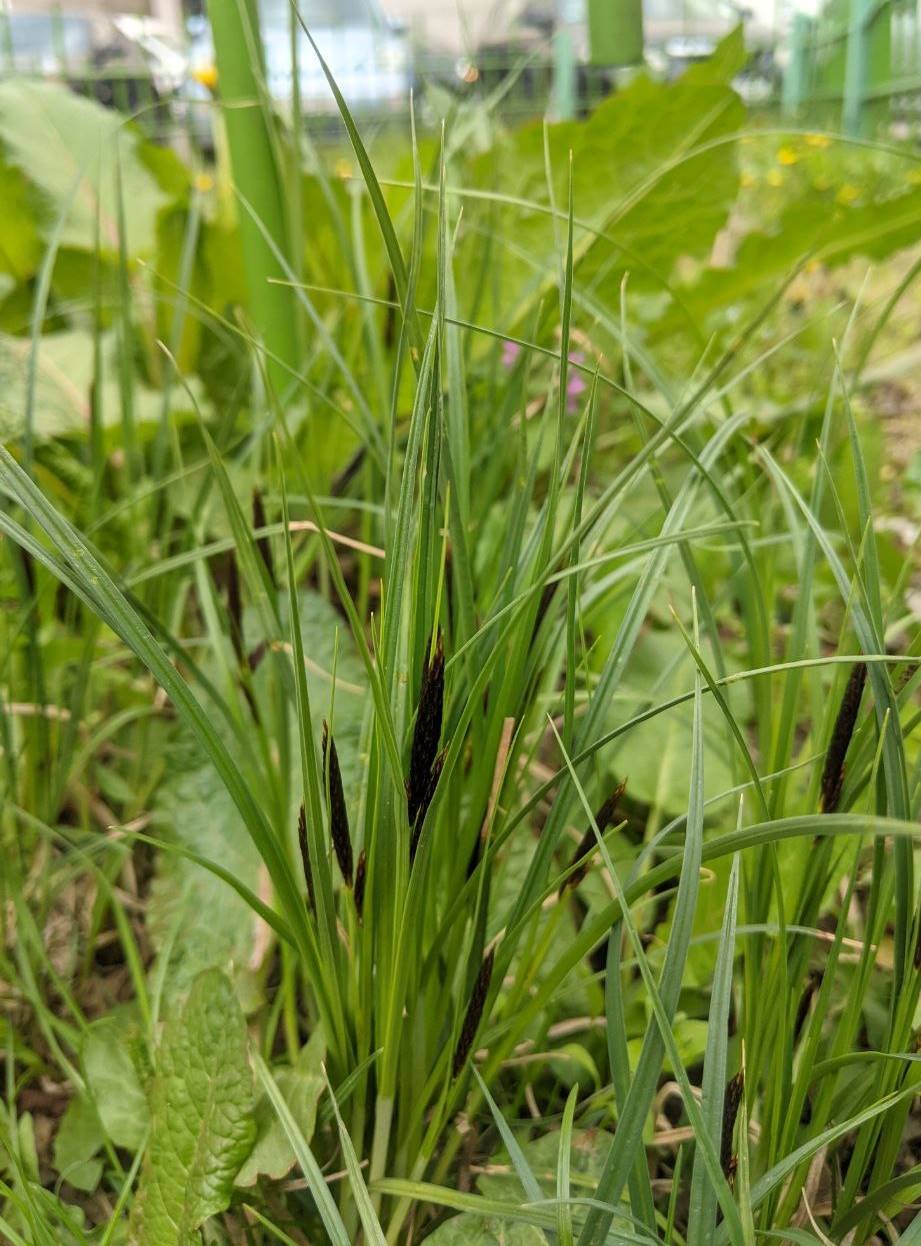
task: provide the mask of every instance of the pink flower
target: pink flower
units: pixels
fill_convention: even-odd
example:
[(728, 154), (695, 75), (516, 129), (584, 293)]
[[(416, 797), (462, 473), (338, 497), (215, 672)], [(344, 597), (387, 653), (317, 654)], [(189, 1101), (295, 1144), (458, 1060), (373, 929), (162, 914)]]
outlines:
[[(586, 391), (587, 384), (581, 372), (577, 371), (568, 372), (566, 391), (567, 395), (567, 410), (570, 414), (576, 411), (580, 395)], [(581, 351), (572, 351), (569, 356), (570, 363), (583, 364), (585, 356)]]
[(501, 361), (503, 366), (509, 370), (513, 367), (521, 353), (522, 347), (516, 342), (506, 339), (503, 343)]

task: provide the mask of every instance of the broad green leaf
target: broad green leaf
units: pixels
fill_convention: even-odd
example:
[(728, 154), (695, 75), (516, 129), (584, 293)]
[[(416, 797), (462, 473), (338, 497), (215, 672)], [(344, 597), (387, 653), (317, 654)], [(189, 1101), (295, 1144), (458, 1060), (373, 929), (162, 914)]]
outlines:
[[(38, 351), (35, 398), (35, 433), (38, 438), (89, 433), (94, 361), (94, 342), (90, 331), (72, 329), (63, 332), (42, 334)], [(21, 434), (26, 410), (26, 379), (31, 340), (0, 332), (0, 436), (11, 440)], [(104, 333), (100, 343), (104, 379), (96, 395), (103, 422), (109, 429), (122, 426), (116, 368), (117, 343), (113, 332)], [(134, 394), (135, 419), (138, 424), (155, 424), (162, 419), (163, 400), (161, 393), (137, 383)], [(176, 387), (173, 400), (176, 413), (191, 413), (184, 391)], [(192, 390), (197, 393), (201, 390), (196, 381)]]
[[(147, 913), (147, 925), (156, 950), (167, 950), (171, 960), (166, 985), (168, 997), (185, 992), (197, 974), (209, 967), (246, 969), (257, 937), (258, 919), (243, 899), (210, 872), (176, 853), (166, 851), (159, 853)], [(187, 744), (174, 747), (169, 753), (169, 775), (157, 797), (157, 816), (167, 835), (206, 858), (218, 862), (258, 894), (261, 859), (227, 790), (212, 767), (203, 761), (200, 750)]]
[[(322, 1069), (325, 1047), (322, 1031), (316, 1030), (292, 1067), (275, 1069), (274, 1080), (305, 1141), (309, 1143), (313, 1136), (318, 1102), (324, 1088)], [(267, 1095), (263, 1095), (257, 1102), (255, 1112), (257, 1135), (255, 1145), (236, 1178), (237, 1187), (251, 1187), (263, 1175), (275, 1180), (284, 1177), (297, 1162), (295, 1151)]]
[(0, 223), (0, 272), (21, 280), (31, 277), (37, 270), (41, 261), (43, 249), (36, 218), (36, 195), (22, 171), (0, 158), (0, 194), (4, 207)]
[[(604, 1129), (591, 1128), (572, 1130), (569, 1171), (574, 1196), (583, 1196), (594, 1192), (594, 1186), (601, 1174), (614, 1135)], [(544, 1132), (533, 1140), (520, 1143), (520, 1151), (545, 1198), (553, 1198), (556, 1192), (556, 1175), (560, 1138), (558, 1129)], [(503, 1149), (492, 1156), (489, 1167), (508, 1168), (508, 1172), (497, 1171), (480, 1174), (477, 1180), (478, 1189), (488, 1198), (507, 1201), (522, 1200), (522, 1184), (510, 1162), (509, 1156)]]
[[(572, 151), (576, 281), (582, 283), (602, 274), (615, 306), (622, 274), (629, 270), (631, 285), (660, 290), (680, 256), (707, 256), (716, 234), (726, 220), (738, 188), (734, 136), (744, 122), (744, 108), (729, 83), (743, 48), (738, 32), (727, 39), (718, 58), (704, 71), (690, 73), (674, 84), (655, 83), (643, 74), (599, 105), (585, 122), (574, 121), (551, 126), (548, 134), (555, 203), (567, 203), (568, 153)], [(554, 254), (555, 231), (546, 188), (543, 127), (535, 122), (503, 136), (492, 150), (473, 161), (467, 184), (488, 192), (500, 185), (502, 208), (497, 219), (490, 202), (490, 226), (503, 243), (501, 273), (511, 304), (499, 309), (498, 327), (509, 329), (508, 314), (522, 315), (534, 292), (534, 263), (547, 282), (555, 284), (557, 273), (546, 257)], [(479, 232), (474, 230), (470, 245), (480, 247)], [(521, 205), (523, 201), (539, 205), (537, 210)]]
[(255, 1130), (252, 1115), (253, 1083), (248, 1057), (245, 1021), (228, 977), (213, 969), (197, 977), (184, 1009), (167, 1024), (158, 1053), (151, 1091), (151, 1136), (132, 1215), (132, 1239), (140, 1246), (191, 1246), (199, 1241), (198, 1228), (207, 1218), (224, 1210), (229, 1203), (235, 1177), (252, 1146)]
[[(740, 304), (759, 297), (766, 286), (791, 271), (808, 254), (829, 267), (838, 267), (857, 255), (877, 259), (914, 244), (921, 235), (921, 190), (912, 189), (885, 201), (856, 205), (824, 202), (819, 196), (793, 201), (778, 218), (762, 217), (769, 227), (748, 232), (739, 244), (731, 265), (708, 267), (697, 282), (680, 290), (684, 308), (704, 324), (720, 318), (730, 324)], [(674, 308), (657, 327), (657, 332), (666, 333), (680, 326), (679, 313)]]
[(507, 1222), (495, 1217), (482, 1217), (467, 1213), (449, 1219), (425, 1239), (434, 1246), (546, 1246), (547, 1237), (539, 1227), (524, 1224)]
[(94, 250), (97, 210), (100, 218), (100, 239), (103, 250), (116, 251), (118, 240), (114, 173), (118, 159), (126, 201), (132, 205), (127, 221), (127, 251), (131, 257), (152, 249), (157, 213), (167, 200), (157, 180), (141, 156), (144, 139), (119, 113), (79, 96), (60, 85), (45, 82), (8, 80), (0, 83), (0, 152), (34, 187), (45, 210), (44, 223), (51, 223), (69, 197), (75, 178), (82, 178), (61, 237), (62, 245)]
[(95, 1104), (88, 1096), (78, 1092), (70, 1102), (62, 1118), (55, 1136), (53, 1154), (55, 1167), (63, 1180), (76, 1189), (89, 1192), (97, 1188), (102, 1172), (102, 1162), (96, 1157), (105, 1140), (105, 1134)]
[[(687, 801), (687, 760), (691, 755), (693, 731), (693, 711), (690, 703), (670, 710), (667, 715), (634, 728), (610, 751), (610, 765), (615, 775), (626, 777), (629, 797), (674, 814), (684, 809)], [(681, 639), (673, 632), (651, 630), (641, 638), (625, 674), (622, 689), (623, 700), (612, 701), (608, 719), (612, 727), (624, 720), (625, 700), (630, 713), (639, 712), (647, 701), (660, 702), (670, 694), (683, 692), (692, 682), (690, 661), (673, 667), (674, 660), (681, 647)], [(705, 764), (705, 794), (708, 798), (732, 787), (735, 779), (723, 724), (715, 716), (702, 727)], [(663, 682), (663, 672), (674, 671), (667, 682)], [(744, 696), (735, 690), (735, 698), (742, 705)]]
[(142, 1145), (149, 1120), (149, 1108), (138, 1071), (138, 1063), (132, 1057), (132, 1052), (140, 1052), (140, 1033), (132, 1024), (119, 1018), (108, 1018), (91, 1028), (83, 1048), (83, 1066), (89, 1091), (105, 1133), (114, 1145), (133, 1151)]

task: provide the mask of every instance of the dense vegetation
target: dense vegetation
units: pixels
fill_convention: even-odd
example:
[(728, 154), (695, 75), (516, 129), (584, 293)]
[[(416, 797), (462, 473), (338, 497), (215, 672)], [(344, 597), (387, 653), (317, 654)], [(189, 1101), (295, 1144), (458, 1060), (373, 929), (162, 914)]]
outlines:
[[(730, 83), (742, 53), (734, 37), (674, 85), (637, 80), (581, 122), (503, 131), (484, 102), (450, 108), (440, 132), (359, 133), (347, 114), (343, 143), (316, 147), (264, 108), (220, 134), (215, 169), (194, 168), (103, 109), (48, 85), (0, 84), (0, 394), (2, 947), (4, 1103), (0, 1120), (0, 1236), (12, 1243), (495, 1243), (920, 1241), (916, 1026), (921, 970), (915, 847), (920, 796), (916, 385), (921, 186), (914, 152), (750, 126)], [(254, 124), (268, 146), (249, 166)]]

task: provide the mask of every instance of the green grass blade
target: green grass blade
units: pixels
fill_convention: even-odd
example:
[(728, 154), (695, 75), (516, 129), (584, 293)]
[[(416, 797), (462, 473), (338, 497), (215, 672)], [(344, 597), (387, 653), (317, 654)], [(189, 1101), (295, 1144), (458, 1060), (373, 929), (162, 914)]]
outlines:
[(351, 1240), (319, 1166), (292, 1113), (280, 1091), (268, 1067), (258, 1053), (254, 1051), (253, 1060), (258, 1077), (282, 1126), (310, 1189), (332, 1246), (352, 1246)]

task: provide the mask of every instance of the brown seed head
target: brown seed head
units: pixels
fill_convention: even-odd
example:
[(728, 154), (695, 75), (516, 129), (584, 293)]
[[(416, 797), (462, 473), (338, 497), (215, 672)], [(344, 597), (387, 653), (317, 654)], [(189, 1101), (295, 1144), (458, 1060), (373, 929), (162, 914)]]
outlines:
[(303, 802), (299, 808), (298, 821), (298, 838), (304, 875), (306, 884), (309, 906), (315, 912), (316, 908), (312, 872), (309, 855), (306, 814)]
[(839, 803), (844, 779), (844, 765), (847, 752), (855, 727), (867, 674), (866, 663), (857, 663), (852, 669), (846, 685), (827, 751), (820, 784), (821, 808), (824, 813), (835, 813)]
[(350, 888), (353, 882), (353, 861), (348, 818), (341, 774), (335, 742), (329, 734), (327, 722), (323, 721), (322, 741), (325, 779), (328, 785), (329, 801), (330, 831), (334, 851), (344, 880)]
[(433, 798), (444, 764), (444, 754), (440, 753), (436, 756), (429, 775), (428, 785), (424, 794), (420, 809), (412, 826), (410, 846), (410, 861), (414, 861), (425, 816)]
[(362, 849), (358, 857), (355, 873), (353, 892), (353, 897), (359, 922), (363, 921), (363, 908), (366, 880), (366, 851)]
[(235, 550), (231, 549), (228, 554), (227, 571), (227, 600), (230, 636), (232, 645), (238, 664), (243, 667), (245, 660), (243, 637), (242, 604), (239, 573)]
[(422, 821), (433, 791), (432, 773), (436, 760), (442, 730), (445, 664), (443, 638), (439, 631), (430, 659), (425, 664), (412, 744), (409, 775), (407, 783), (407, 801), (408, 817), (411, 829)]
[(722, 1170), (727, 1179), (731, 1177), (735, 1170), (735, 1158), (732, 1150), (735, 1125), (744, 1090), (744, 1073), (741, 1069), (727, 1084), (724, 1097), (720, 1158)]
[(490, 949), (484, 957), (474, 985), (452, 1061), (452, 1077), (456, 1079), (462, 1070), (475, 1040), (488, 995), (494, 965), (494, 949)]
[[(572, 858), (571, 865), (581, 862), (580, 866), (567, 876), (559, 888), (558, 896), (562, 897), (566, 890), (575, 889), (585, 877), (588, 871), (590, 856), (597, 843), (593, 826), (589, 824)], [(614, 790), (596, 812), (595, 821), (601, 835), (614, 823), (617, 807), (626, 789), (626, 780), (623, 780)]]
[(812, 1000), (822, 981), (823, 975), (821, 970), (815, 969), (810, 972), (802, 995), (799, 1002), (796, 1015), (794, 1020), (793, 1035), (794, 1043), (798, 1040), (807, 1017)]
[(531, 645), (533, 646), (543, 621), (552, 604), (561, 581), (555, 580), (544, 585), (535, 615), (531, 638)]
[(256, 672), (264, 659), (268, 651), (268, 647), (267, 642), (263, 641), (258, 643), (249, 654), (247, 660), (249, 668), (252, 673)]

